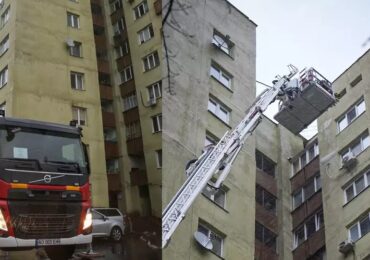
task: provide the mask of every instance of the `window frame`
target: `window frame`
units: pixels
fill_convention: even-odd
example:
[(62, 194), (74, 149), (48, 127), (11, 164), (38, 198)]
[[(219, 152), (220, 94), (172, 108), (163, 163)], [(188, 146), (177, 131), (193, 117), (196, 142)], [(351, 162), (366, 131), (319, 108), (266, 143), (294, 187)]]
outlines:
[[(343, 131), (349, 126), (359, 117), (366, 112), (366, 104), (364, 98), (365, 97), (362, 97), (352, 105), (342, 114), (335, 120), (337, 128), (337, 133), (341, 133)], [(347, 116), (354, 110), (356, 115), (349, 121), (349, 117)], [(345, 125), (342, 127), (340, 126), (342, 121), (343, 123), (345, 119), (346, 120)], [(364, 109), (362, 111), (358, 109), (360, 108), (362, 104), (364, 107)]]
[[(357, 137), (348, 145), (339, 152), (341, 153), (339, 153), (342, 160), (346, 155), (351, 154), (355, 157), (359, 156), (362, 152), (366, 150), (370, 145), (370, 136), (368, 130), (367, 130), (361, 134)], [(356, 154), (352, 151), (359, 145), (361, 150)], [(366, 147), (365, 148), (364, 141), (365, 140), (367, 140), (368, 143)]]
[[(234, 43), (230, 41), (228, 37), (219, 32), (218, 30), (214, 29), (213, 31), (212, 40), (212, 44), (213, 44), (224, 53), (231, 57), (232, 55), (232, 50), (234, 46)], [(222, 43), (218, 41), (219, 40), (215, 38), (215, 36), (220, 38), (223, 42)], [(227, 47), (223, 46), (226, 42), (226, 46)]]
[[(319, 155), (319, 147), (317, 142), (315, 142), (315, 143), (308, 146), (304, 149), (304, 151), (297, 156), (296, 157), (291, 163), (291, 176), (293, 176), (301, 170), (306, 166)], [(314, 155), (311, 159), (309, 154), (312, 147), (314, 147)], [(305, 162), (303, 165), (302, 161), (302, 157), (305, 156)], [(295, 169), (295, 165), (297, 162), (297, 169)]]
[(153, 133), (158, 133), (162, 131), (162, 114), (159, 114), (155, 115), (151, 117), (152, 121), (152, 133), (155, 134)]
[(6, 24), (7, 24), (10, 19), (10, 3), (9, 5), (1, 15), (0, 18), (0, 23), (2, 29)]
[(138, 105), (137, 97), (136, 92), (134, 92), (130, 94), (123, 97), (122, 96), (122, 100), (123, 112), (125, 112), (129, 110), (137, 107)]
[(126, 140), (130, 140), (138, 138), (142, 136), (141, 128), (140, 123), (140, 121), (133, 121), (126, 125), (125, 124), (126, 132)]
[(160, 65), (160, 63), (158, 51), (155, 51), (151, 53), (142, 58), (144, 72), (146, 72), (154, 69)]
[[(292, 194), (292, 211), (293, 211), (298, 208), (308, 200), (321, 190), (322, 186), (321, 181), (321, 176), (319, 171), (315, 176), (311, 178), (301, 187), (294, 192)], [(305, 190), (313, 181), (314, 188), (314, 192), (308, 196)], [(296, 205), (295, 202), (296, 194), (297, 196), (300, 192), (301, 194), (301, 203), (300, 203)]]
[[(213, 61), (212, 60), (209, 74), (211, 78), (215, 79), (216, 81), (229, 90), (232, 90), (233, 77), (232, 74), (227, 71), (218, 64)], [(225, 84), (222, 79), (223, 78), (227, 79), (228, 84)]]
[[(353, 200), (355, 198), (362, 192), (367, 189), (370, 185), (370, 178), (369, 180), (370, 174), (370, 169), (366, 170), (360, 174), (347, 185), (345, 187), (343, 190), (344, 194), (344, 204), (346, 204)], [(358, 191), (357, 190), (356, 182), (363, 177), (364, 181), (364, 187), (362, 190)], [(353, 193), (353, 196), (350, 198), (348, 198), (347, 190), (350, 190), (348, 189), (352, 189)]]
[[(133, 8), (134, 20), (137, 20), (144, 16), (147, 12), (148, 14), (149, 9), (148, 4), (146, 0), (144, 0)], [(140, 10), (141, 7), (143, 7), (143, 10)]]
[[(152, 100), (156, 100), (162, 97), (162, 81), (158, 81), (154, 83), (147, 87), (148, 101)], [(153, 95), (150, 94), (152, 93)], [(158, 97), (157, 95), (158, 93)]]
[(162, 167), (162, 161), (163, 163), (162, 159), (163, 159), (162, 149), (157, 150), (155, 151), (156, 157), (156, 161), (157, 169), (161, 169)]
[(10, 38), (8, 33), (2, 40), (0, 43), (0, 56), (1, 56), (9, 49), (10, 45)]
[[(293, 232), (293, 250), (295, 249), (306, 241), (310, 237), (315, 233), (319, 231), (320, 229), (324, 227), (325, 224), (325, 221), (323, 221), (324, 224), (322, 225), (321, 226), (320, 215), (324, 216), (323, 215), (323, 209), (320, 209), (310, 216), (306, 218), (304, 222), (297, 227), (295, 229)], [(311, 220), (313, 219), (314, 217), (315, 227), (315, 231), (308, 235), (307, 227), (307, 223)], [(301, 229), (302, 228), (303, 228), (304, 236), (302, 241), (300, 242), (299, 243), (298, 235), (297, 231)]]
[[(71, 84), (71, 88), (74, 90), (81, 90), (79, 91), (85, 90), (84, 85), (84, 73), (73, 71), (71, 71), (70, 74)], [(80, 83), (78, 83), (78, 80), (80, 76)], [(73, 85), (77, 86), (80, 85), (80, 87), (74, 87)], [(72, 79), (73, 76), (73, 81)]]
[(80, 15), (79, 15), (71, 12), (67, 12), (67, 26), (71, 28), (79, 29), (80, 27)]
[(138, 41), (140, 45), (145, 43), (152, 39), (154, 36), (154, 31), (153, 26), (154, 25), (150, 24), (148, 25), (139, 31), (137, 33), (138, 37)]
[[(367, 212), (367, 213), (361, 216), (356, 220), (355, 224), (353, 224), (347, 228), (348, 230), (348, 236), (349, 240), (353, 241), (354, 242), (358, 241), (360, 239), (364, 236), (370, 233), (370, 228), (369, 231), (367, 233), (363, 234), (362, 233), (361, 226), (361, 222), (367, 218), (370, 223), (370, 212)], [(351, 233), (351, 229), (354, 227), (358, 228), (357, 229), (358, 238), (357, 239), (353, 239)]]
[(133, 79), (132, 66), (130, 65), (122, 69), (119, 73), (120, 74), (121, 84), (123, 84)]
[[(77, 121), (77, 125), (82, 126), (87, 126), (87, 109), (83, 107), (77, 106), (72, 106), (72, 118)], [(75, 118), (73, 117), (74, 113), (74, 109), (77, 113), (77, 118)], [(84, 120), (82, 120), (81, 116), (82, 112), (84, 113)], [(81, 122), (82, 121), (83, 121), (83, 123), (82, 125)]]
[(124, 18), (121, 18), (115, 22), (112, 26), (114, 35), (115, 36), (122, 34), (122, 33), (125, 29), (125, 27)]
[[(231, 109), (229, 108), (217, 99), (212, 96), (209, 96), (207, 109), (209, 112), (215, 116), (220, 120), (228, 125), (229, 125), (231, 116)], [(223, 110), (228, 113), (224, 114), (226, 115), (225, 119), (225, 121), (221, 115), (220, 117), (220, 111)], [(214, 111), (210, 109), (210, 103), (213, 103), (215, 107), (215, 109)]]
[(8, 65), (6, 65), (0, 72), (0, 89), (4, 87), (8, 82), (9, 78), (9, 74)]
[(75, 57), (82, 58), (82, 43), (77, 41), (73, 41), (74, 45), (74, 46), (69, 47), (69, 52), (70, 56)]
[[(210, 251), (216, 255), (222, 258), (224, 254), (224, 245), (226, 236), (222, 234), (214, 228), (201, 221), (198, 221), (198, 224), (197, 231), (205, 235), (212, 241), (212, 236), (219, 238), (220, 242), (221, 241), (220, 245), (220, 249), (216, 251), (213, 247)], [(200, 225), (204, 231), (207, 230), (207, 234), (205, 234), (201, 231), (199, 229)], [(220, 254), (217, 253), (219, 250)]]

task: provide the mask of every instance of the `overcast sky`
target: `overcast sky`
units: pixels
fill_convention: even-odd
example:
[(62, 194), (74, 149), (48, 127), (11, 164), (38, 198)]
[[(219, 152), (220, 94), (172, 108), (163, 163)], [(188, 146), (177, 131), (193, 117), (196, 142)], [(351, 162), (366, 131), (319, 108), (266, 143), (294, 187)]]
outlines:
[[(284, 74), (288, 72), (286, 65), (293, 64), (300, 70), (306, 67), (314, 67), (331, 81), (337, 77), (370, 47), (370, 0), (357, 0), (353, 1), (343, 0), (260, 0), (256, 1), (248, 0), (228, 0), (258, 25), (257, 30), (257, 80), (269, 84), (277, 74)], [(266, 114), (271, 118), (278, 108), (274, 107)], [(310, 127), (304, 136), (308, 137), (314, 133), (314, 128)]]

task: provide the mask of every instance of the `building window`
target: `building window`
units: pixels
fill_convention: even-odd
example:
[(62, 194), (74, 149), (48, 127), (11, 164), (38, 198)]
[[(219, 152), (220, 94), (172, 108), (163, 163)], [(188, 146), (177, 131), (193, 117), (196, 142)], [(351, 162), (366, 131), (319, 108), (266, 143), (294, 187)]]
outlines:
[(323, 212), (321, 209), (319, 212), (310, 217), (300, 226), (293, 232), (294, 236), (294, 248), (298, 247), (301, 244), (306, 240), (313, 234), (318, 231), (318, 230), (324, 226), (324, 221)]
[(125, 111), (129, 110), (138, 106), (136, 93), (134, 93), (130, 95), (123, 98), (123, 111)]
[(212, 39), (212, 43), (226, 54), (231, 55), (231, 50), (234, 44), (230, 41), (230, 37), (222, 35), (221, 33), (216, 30), (214, 30)]
[(1, 27), (4, 27), (9, 20), (10, 16), (10, 5), (3, 13), (1, 16), (0, 20), (1, 24)]
[(128, 54), (129, 52), (128, 43), (126, 40), (124, 43), (116, 47), (115, 46), (116, 57), (119, 58)]
[(134, 18), (137, 19), (138, 19), (144, 15), (148, 12), (148, 5), (146, 0), (142, 2), (134, 8)]
[(103, 130), (104, 136), (104, 140), (107, 141), (112, 142), (116, 142), (117, 140), (117, 133), (115, 129), (113, 128), (104, 128)]
[(370, 138), (368, 132), (365, 132), (365, 133), (350, 144), (347, 148), (343, 149), (340, 153), (342, 159), (346, 156), (350, 155), (357, 156), (368, 147), (369, 147), (370, 143)]
[(365, 102), (363, 98), (362, 97), (360, 101), (359, 101), (349, 109), (345, 113), (344, 115), (340, 116), (337, 120), (337, 127), (338, 133), (342, 131), (349, 125), (358, 117), (363, 113), (365, 112), (366, 108)]
[(142, 44), (146, 42), (152, 38), (154, 37), (154, 31), (152, 25), (150, 25), (146, 27), (138, 32), (138, 35), (139, 43)]
[(140, 121), (136, 121), (131, 123), (130, 122), (127, 126), (126, 124), (126, 139), (129, 140), (141, 137), (141, 132)]
[(212, 243), (212, 247), (211, 251), (217, 255), (221, 257), (223, 256), (223, 249), (225, 236), (220, 234), (219, 232), (207, 225), (202, 223), (198, 223), (198, 227), (197, 231), (204, 234), (205, 236), (209, 238), (210, 242)]
[(156, 158), (157, 168), (162, 168), (162, 150), (156, 150)]
[(319, 174), (318, 173), (315, 177), (308, 181), (306, 185), (295, 192), (294, 192), (292, 196), (293, 202), (293, 210), (300, 206), (303, 202), (307, 200), (311, 197), (317, 192), (321, 189), (321, 179)]
[(353, 87), (357, 85), (362, 79), (362, 74), (358, 75), (350, 84), (352, 88)]
[(156, 133), (162, 131), (162, 114), (158, 114), (158, 115), (152, 117), (152, 127), (153, 133)]
[(345, 199), (345, 203), (349, 202), (351, 200), (355, 197), (366, 188), (370, 185), (370, 170), (368, 170), (357, 178), (344, 189)]
[(118, 159), (111, 159), (106, 161), (106, 170), (108, 174), (115, 174), (119, 173), (119, 163)]
[(69, 47), (69, 51), (71, 56), (78, 57), (82, 57), (82, 44), (81, 42), (73, 41), (73, 45)]
[(143, 58), (144, 70), (144, 71), (148, 71), (158, 66), (159, 66), (159, 59), (158, 52), (156, 51), (148, 55)]
[(265, 245), (270, 248), (276, 252), (276, 241), (277, 235), (261, 224), (257, 222), (255, 222), (255, 238)]
[(276, 214), (276, 197), (258, 185), (256, 185), (256, 202), (258, 203), (262, 206), (268, 211), (272, 212), (272, 213)]
[(3, 86), (7, 84), (8, 80), (8, 66), (6, 66), (0, 73), (0, 88), (4, 87)]
[(123, 32), (125, 27), (124, 24), (124, 19), (122, 18), (120, 19), (115, 23), (114, 22), (113, 27), (114, 35), (118, 35), (122, 33)]
[(129, 66), (125, 68), (120, 72), (121, 81), (121, 85), (122, 84), (132, 79), (133, 77), (132, 73), (132, 69), (131, 66)]
[(319, 147), (317, 143), (314, 143), (306, 148), (303, 153), (292, 162), (292, 176), (304, 167), (311, 161), (319, 154)]
[(223, 186), (218, 189), (214, 189), (210, 186), (208, 185), (203, 189), (202, 194), (209, 198), (211, 200), (218, 205), (223, 208), (226, 208), (226, 194), (228, 190), (228, 188), (224, 186)]
[(162, 95), (162, 82), (160, 81), (153, 84), (148, 87), (147, 86), (148, 94), (148, 100), (155, 100), (161, 97)]
[(110, 3), (110, 8), (112, 13), (115, 12), (121, 8), (121, 0), (115, 0)]
[(214, 98), (210, 97), (208, 103), (208, 110), (218, 118), (227, 124), (229, 124), (230, 116), (230, 109), (225, 106), (219, 102)]
[(74, 28), (78, 28), (80, 27), (79, 23), (80, 17), (79, 19), (79, 15), (71, 13), (68, 12), (67, 15), (67, 25), (70, 27)]
[(0, 43), (0, 55), (3, 55), (9, 48), (9, 35), (7, 35)]
[(232, 78), (231, 74), (227, 72), (218, 65), (212, 62), (210, 72), (211, 77), (215, 78), (216, 80), (229, 89), (231, 89), (232, 82)]
[(73, 106), (72, 109), (72, 117), (77, 123), (77, 125), (81, 125), (82, 126), (87, 125), (87, 112), (86, 108), (78, 107)]
[(256, 157), (256, 167), (260, 170), (264, 172), (273, 177), (275, 177), (275, 162), (274, 162), (262, 153), (257, 150), (256, 151), (255, 155)]
[(84, 74), (82, 73), (76, 72), (72, 72), (70, 73), (71, 85), (72, 89), (79, 90), (83, 90), (84, 88)]
[(370, 215), (369, 213), (365, 213), (367, 214), (363, 216), (359, 218), (359, 219), (355, 224), (350, 227), (348, 231), (349, 233), (349, 239), (353, 241), (356, 241), (367, 234), (370, 230)]
[(215, 145), (219, 142), (219, 138), (218, 138), (214, 135), (207, 131), (206, 132), (206, 136), (204, 145), (205, 147), (209, 145)]

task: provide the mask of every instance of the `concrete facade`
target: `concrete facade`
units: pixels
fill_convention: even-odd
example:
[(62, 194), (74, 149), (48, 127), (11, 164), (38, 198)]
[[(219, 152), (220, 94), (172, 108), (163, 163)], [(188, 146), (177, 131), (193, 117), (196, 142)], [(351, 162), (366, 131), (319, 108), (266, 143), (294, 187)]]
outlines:
[[(86, 124), (83, 128), (83, 141), (88, 144), (91, 168), (92, 202), (94, 206), (108, 206), (107, 187), (107, 180), (105, 172), (103, 132), (102, 130), (98, 79), (90, 4), (84, 1), (77, 3), (70, 1), (45, 0), (39, 1), (14, 0), (5, 2), (0, 11), (2, 15), (9, 9), (9, 21), (1, 26), (0, 38), (4, 39), (9, 34), (9, 47), (2, 55), (0, 59), (1, 70), (8, 65), (7, 83), (2, 85), (0, 92), (0, 103), (5, 105), (6, 112), (8, 116), (68, 124), (73, 119), (72, 106), (86, 108)], [(73, 70), (84, 74), (84, 90), (78, 90), (72, 89), (70, 75)], [(72, 57), (66, 44), (68, 38), (82, 43), (82, 57)], [(79, 14), (79, 28), (74, 28), (67, 26), (67, 12)]]
[[(211, 139), (221, 138), (225, 132), (238, 123), (244, 115), (246, 108), (254, 101), (255, 93), (256, 25), (226, 1), (217, 0), (213, 1), (175, 1), (172, 14), (167, 18), (170, 24), (163, 27), (168, 54), (168, 60), (171, 72), (170, 85), (166, 79), (168, 72), (167, 67), (163, 65), (162, 72), (165, 77), (163, 84), (164, 93), (163, 102), (164, 126), (162, 136), (164, 156), (163, 167), (162, 192), (163, 208), (169, 202), (186, 178), (184, 171), (186, 163), (191, 159), (198, 157), (204, 147), (206, 135)], [(255, 181), (254, 142), (252, 137), (247, 142), (237, 159), (229, 176), (224, 184), (226, 190), (226, 202), (220, 206), (204, 194), (198, 197), (175, 232), (167, 248), (163, 250), (163, 259), (217, 259), (221, 257), (227, 259), (252, 259), (254, 250), (254, 185)], [(212, 235), (222, 239), (222, 249), (218, 252), (207, 252), (196, 244), (193, 235), (199, 229), (199, 225), (211, 231)], [(215, 30), (224, 36), (230, 35), (231, 55), (227, 54), (219, 47), (213, 45), (212, 41)], [(232, 78), (230, 88), (210, 74), (211, 66), (215, 64)], [(219, 111), (210, 112), (207, 106), (210, 98), (229, 111), (229, 120), (220, 118)]]
[[(368, 259), (370, 250), (370, 236), (365, 232), (368, 225), (366, 221), (369, 211), (369, 202), (370, 192), (368, 188), (369, 178), (363, 179), (366, 174), (369, 165), (370, 153), (367, 148), (368, 144), (369, 109), (370, 98), (369, 91), (370, 76), (368, 72), (370, 67), (370, 51), (368, 51), (338, 77), (333, 83), (334, 91), (341, 95), (338, 103), (319, 118), (318, 123), (319, 133), (318, 133), (320, 152), (320, 166), (322, 174), (322, 193), (324, 205), (324, 214), (328, 216), (325, 221), (327, 255), (327, 259)], [(343, 166), (341, 157), (347, 148), (351, 149), (354, 154), (356, 163), (347, 169)], [(343, 240), (354, 239), (354, 250), (346, 256), (338, 251), (338, 246)], [(356, 230), (355, 225), (361, 222), (362, 226), (357, 228), (363, 231), (359, 238), (349, 233), (351, 229)], [(357, 186), (352, 194), (350, 188), (355, 182)], [(341, 119), (346, 116), (346, 125)], [(349, 113), (355, 107), (355, 113)], [(359, 139), (361, 145), (356, 147)], [(362, 179), (365, 183), (362, 188)]]

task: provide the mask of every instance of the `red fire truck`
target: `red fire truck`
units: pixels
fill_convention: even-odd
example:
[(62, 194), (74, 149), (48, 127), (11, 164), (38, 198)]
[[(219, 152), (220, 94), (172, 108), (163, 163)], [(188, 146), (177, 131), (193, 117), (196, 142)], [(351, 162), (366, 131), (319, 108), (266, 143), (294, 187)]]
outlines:
[(81, 129), (76, 127), (30, 120), (0, 117), (0, 250), (21, 250), (38, 247), (44, 247), (50, 258), (62, 258), (66, 259), (73, 254), (75, 245), (91, 243), (92, 219), (90, 211), (89, 166), (86, 149), (81, 140)]

